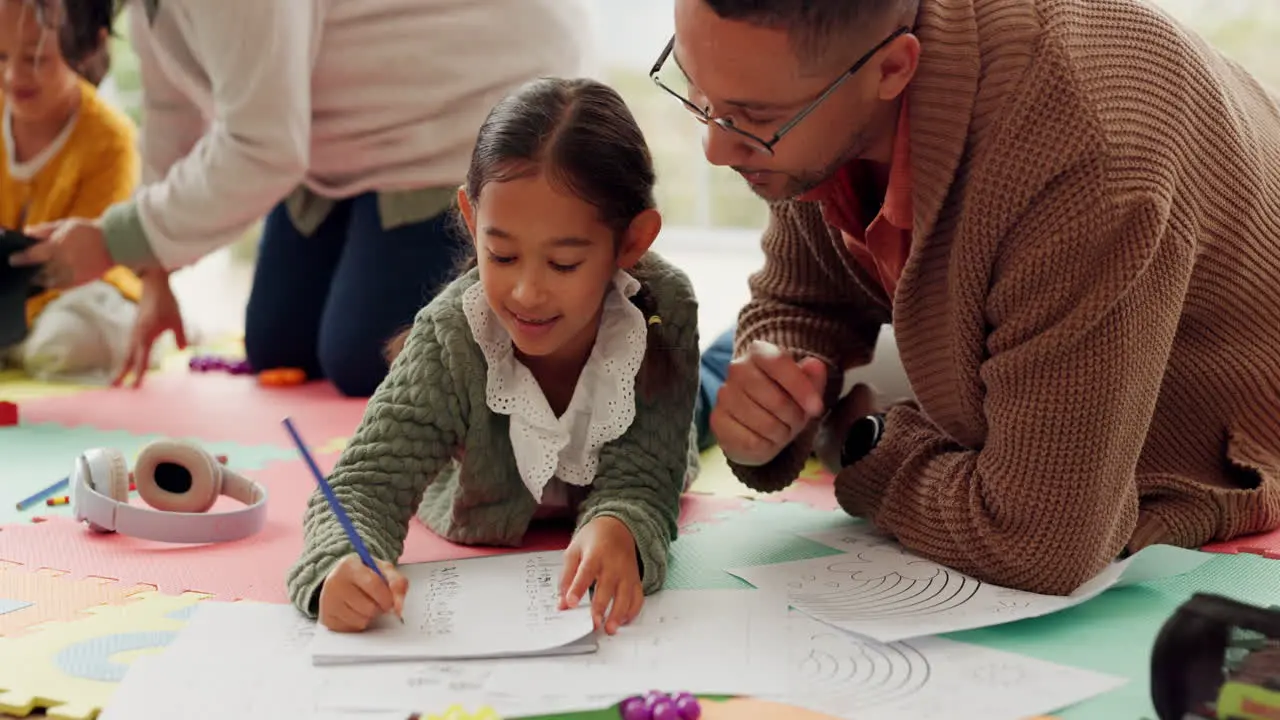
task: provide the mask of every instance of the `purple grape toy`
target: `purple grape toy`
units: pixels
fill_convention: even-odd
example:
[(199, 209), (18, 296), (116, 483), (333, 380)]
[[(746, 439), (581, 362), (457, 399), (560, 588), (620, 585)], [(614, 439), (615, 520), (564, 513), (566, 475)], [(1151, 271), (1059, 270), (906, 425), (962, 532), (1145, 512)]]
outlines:
[(698, 720), (701, 714), (701, 710), (697, 700), (691, 693), (681, 692), (673, 696), (654, 689), (642, 696), (633, 696), (623, 701), (619, 707), (622, 720)]
[(189, 362), (189, 368), (196, 372), (206, 372), (222, 370), (237, 375), (252, 374), (253, 371), (247, 360), (234, 361), (227, 358), (209, 355), (193, 356)]
[(623, 701), (620, 707), (620, 713), (622, 720), (650, 720), (650, 714), (649, 709), (645, 707), (645, 700), (641, 697), (632, 697)]
[(679, 716), (680, 720), (699, 720), (701, 713), (701, 708), (695, 696), (685, 692), (681, 692), (675, 696), (675, 708)]
[(651, 716), (651, 720), (681, 720), (674, 702), (669, 699), (662, 699), (655, 702), (652, 707)]

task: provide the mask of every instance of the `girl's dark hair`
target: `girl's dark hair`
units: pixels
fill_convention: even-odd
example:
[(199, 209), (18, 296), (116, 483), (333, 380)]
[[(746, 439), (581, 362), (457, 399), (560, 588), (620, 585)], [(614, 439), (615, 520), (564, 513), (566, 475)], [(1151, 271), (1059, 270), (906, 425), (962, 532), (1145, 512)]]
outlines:
[[(485, 185), (542, 174), (550, 181), (595, 207), (602, 223), (614, 230), (618, 245), (637, 215), (656, 206), (654, 194), (655, 176), (651, 155), (641, 130), (623, 99), (609, 86), (591, 79), (544, 78), (529, 82), (504, 98), (491, 110), (478, 132), (464, 190), (474, 208)], [(653, 296), (643, 281), (645, 261), (643, 257), (633, 273), (642, 283), (640, 290), (632, 299), (649, 321), (648, 346), (637, 386), (647, 394), (661, 384), (664, 374), (669, 378), (673, 361)], [(474, 248), (465, 259), (463, 271), (475, 266)], [(398, 352), (404, 336), (392, 341), (390, 352)]]
[(94, 85), (99, 85), (110, 68), (109, 42), (104, 39), (104, 29), (107, 37), (113, 36), (113, 22), (121, 6), (118, 0), (26, 0), (37, 14), (37, 21), (43, 26), (57, 30), (61, 54), (68, 65)]
[(597, 208), (601, 221), (621, 236), (638, 214), (655, 206), (654, 193), (655, 176), (651, 157), (642, 133), (627, 105), (613, 88), (593, 80), (545, 78), (529, 82), (502, 100), (493, 108), (479, 130), (464, 188), (471, 203), (477, 203), (484, 185), (540, 174)]

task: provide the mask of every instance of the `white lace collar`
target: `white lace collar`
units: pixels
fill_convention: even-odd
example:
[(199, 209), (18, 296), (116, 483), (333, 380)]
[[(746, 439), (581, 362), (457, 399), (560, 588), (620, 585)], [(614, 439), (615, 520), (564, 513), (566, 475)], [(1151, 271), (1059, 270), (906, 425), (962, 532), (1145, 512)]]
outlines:
[(589, 486), (595, 477), (600, 447), (624, 435), (635, 417), (635, 380), (646, 350), (647, 320), (630, 299), (640, 288), (638, 280), (620, 269), (614, 276), (612, 287), (606, 294), (596, 342), (580, 376), (569, 406), (559, 418), (555, 416), (531, 371), (516, 358), (510, 337), (485, 299), (482, 283), (477, 282), (462, 293), (462, 304), (468, 323), (487, 363), (486, 402), (491, 411), (510, 416), (510, 438), (520, 476), (536, 500), (541, 501), (546, 483), (554, 477), (567, 484)]

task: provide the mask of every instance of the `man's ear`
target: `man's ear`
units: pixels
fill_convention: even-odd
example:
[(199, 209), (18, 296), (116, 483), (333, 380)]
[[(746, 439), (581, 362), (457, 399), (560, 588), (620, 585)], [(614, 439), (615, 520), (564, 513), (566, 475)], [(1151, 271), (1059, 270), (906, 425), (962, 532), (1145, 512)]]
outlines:
[(476, 238), (476, 222), (474, 208), (471, 203), (463, 186), (459, 186), (457, 193), (457, 202), (459, 209), (462, 214), (466, 226), (473, 239)]
[(661, 214), (655, 209), (648, 209), (643, 211), (634, 218), (626, 230), (618, 257), (618, 267), (625, 269), (633, 267), (650, 248), (661, 230), (662, 222)]
[(888, 101), (896, 98), (904, 92), (916, 73), (921, 51), (920, 42), (916, 36), (908, 33), (895, 39), (885, 49), (878, 67), (879, 75), (877, 94), (880, 100)]

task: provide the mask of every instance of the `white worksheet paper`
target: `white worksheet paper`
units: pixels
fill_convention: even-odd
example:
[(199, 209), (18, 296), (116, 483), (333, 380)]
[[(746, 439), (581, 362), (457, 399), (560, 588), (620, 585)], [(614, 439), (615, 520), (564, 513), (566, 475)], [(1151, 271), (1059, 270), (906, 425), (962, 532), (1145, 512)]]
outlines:
[(557, 694), (582, 686), (601, 691), (639, 694), (653, 688), (677, 688), (699, 694), (724, 695), (748, 695), (785, 690), (788, 606), (785, 594), (749, 589), (717, 589), (713, 590), (665, 590), (647, 598), (641, 616), (612, 636), (601, 635), (597, 653), (575, 657), (530, 659), (510, 662), (493, 675), (494, 687), (524, 694), (540, 689)]
[[(412, 711), (438, 712), (456, 703), (472, 709), (487, 704), (506, 717), (604, 708), (639, 690), (661, 687), (691, 689), (699, 684), (697, 663), (733, 665), (742, 642), (735, 642), (720, 654), (708, 647), (696, 661), (680, 664), (690, 684), (667, 684), (667, 675), (637, 676), (626, 690), (590, 687), (600, 676), (587, 669), (579, 676), (566, 667), (564, 677), (547, 686), (547, 678), (512, 679), (504, 666), (575, 661), (574, 657), (313, 666), (307, 646), (315, 626), (287, 605), (203, 601), (176, 640), (159, 655), (138, 658), (99, 718), (103, 720), (166, 720), (176, 717), (192, 720), (276, 720), (283, 718), (398, 720)], [(853, 720), (1001, 720), (1052, 712), (1123, 684), (1122, 680), (971, 645), (932, 638), (889, 644), (859, 638), (794, 612), (776, 625), (785, 629), (785, 641), (771, 633), (749, 652), (769, 650), (785, 663), (772, 686), (725, 693), (762, 696)], [(729, 592), (755, 596), (756, 590), (690, 591), (654, 617), (661, 626), (678, 617), (678, 610), (700, 602), (729, 609), (735, 601), (714, 599)], [(647, 664), (614, 667), (621, 676)], [(669, 633), (657, 630), (652, 641), (662, 645)], [(676, 642), (671, 649), (687, 651), (692, 642)]]
[[(491, 661), (470, 661), (313, 666), (308, 646), (316, 626), (289, 605), (243, 602), (202, 601), (178, 637), (161, 653), (136, 659), (98, 720), (228, 720), (280, 720), (284, 718), (313, 718), (317, 720), (405, 720), (411, 712), (441, 712), (457, 703), (472, 710), (487, 704), (506, 717), (594, 709), (617, 703), (623, 696), (590, 694), (580, 688), (569, 698), (534, 694), (522, 697), (497, 695), (484, 691)], [(379, 696), (377, 678), (386, 673), (403, 677), (405, 668), (419, 669), (410, 682), (420, 690), (410, 703), (389, 703)], [(352, 684), (353, 708), (323, 708), (318, 699), (327, 687)]]
[(844, 552), (837, 555), (798, 561), (725, 570), (758, 588), (787, 594), (791, 607), (838, 628), (884, 642), (889, 642), (996, 625), (1049, 614), (1083, 603), (1111, 587), (1177, 575), (1190, 571), (1210, 559), (1205, 553), (1166, 546), (1153, 546), (1112, 565), (1068, 596), (1041, 595), (984, 583), (908, 552), (896, 542), (862, 523), (803, 536)]
[(749, 589), (666, 590), (647, 598), (640, 616), (612, 636), (600, 635), (598, 652), (587, 655), (542, 657), (445, 663), (381, 664), (360, 675), (346, 674), (341, 682), (324, 683), (317, 704), (328, 709), (392, 709), (419, 706), (423, 698), (443, 695), (443, 690), (494, 697), (529, 698), (542, 696), (541, 709), (558, 700), (565, 703), (546, 712), (566, 712), (584, 707), (603, 707), (623, 698), (655, 688), (675, 688), (700, 694), (749, 695), (786, 692), (788, 634), (786, 596)]
[(848, 720), (1015, 720), (1054, 712), (1126, 684), (1125, 679), (1073, 668), (987, 648), (935, 637), (884, 644), (835, 629), (795, 611), (790, 618), (789, 691), (769, 699)]
[(558, 589), (563, 560), (563, 551), (547, 551), (405, 565), (399, 568), (410, 583), (404, 606), (404, 624), (390, 616), (382, 616), (362, 633), (337, 633), (318, 626), (310, 649), (316, 665), (382, 661), (472, 659), (584, 653), (594, 652), (596, 645), (589, 605), (584, 603), (575, 608), (560, 611)]
[(313, 624), (289, 605), (203, 601), (194, 606), (190, 621), (162, 653), (136, 658), (98, 720), (167, 720), (178, 717), (188, 720), (272, 720), (284, 717), (330, 717), (318, 712), (315, 703), (315, 685), (306, 645), (311, 640)]

